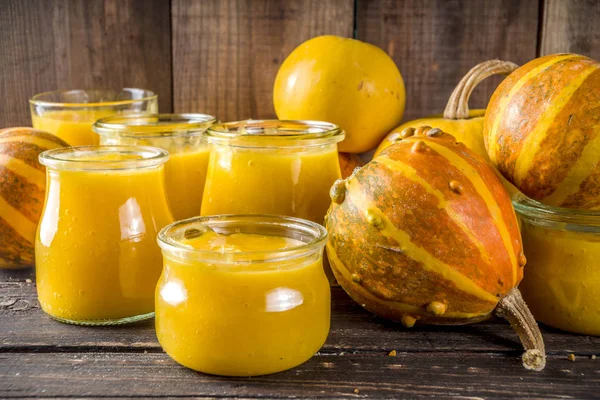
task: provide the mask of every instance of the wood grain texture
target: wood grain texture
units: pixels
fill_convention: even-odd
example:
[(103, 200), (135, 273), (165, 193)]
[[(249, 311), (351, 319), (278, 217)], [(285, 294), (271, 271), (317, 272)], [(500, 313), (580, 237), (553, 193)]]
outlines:
[(169, 0), (1, 0), (0, 7), (0, 92), (4, 94), (0, 99), (0, 126), (31, 125), (27, 100), (37, 93), (57, 89), (139, 87), (153, 90), (159, 94), (160, 110), (171, 111), (172, 107), (170, 17)]
[[(477, 63), (491, 59), (502, 59), (522, 64), (535, 57), (536, 53), (539, 5), (538, 0), (509, 0), (487, 1), (469, 0), (459, 1), (437, 0), (358, 0), (357, 38), (377, 45), (388, 52), (397, 64), (405, 80), (407, 95), (407, 104), (404, 121), (442, 112), (452, 91), (464, 74)], [(485, 81), (475, 90), (470, 104), (472, 108), (484, 108), (501, 77), (494, 77)]]
[(221, 1), (189, 0), (173, 0), (172, 8), (173, 22), (174, 95), (174, 107), (176, 112), (203, 112), (217, 116), (221, 121), (254, 118), (269, 118), (275, 116), (272, 101), (272, 90), (277, 70), (284, 59), (297, 45), (314, 36), (325, 34), (352, 36), (353, 26), (353, 0), (225, 0)]
[(600, 0), (544, 0), (543, 17), (541, 29), (541, 40), (540, 51), (541, 55), (563, 52), (570, 52), (585, 55), (600, 61)]
[(524, 371), (518, 360), (492, 354), (479, 354), (399, 353), (395, 358), (384, 354), (375, 355), (349, 354), (342, 356), (319, 354), (301, 366), (278, 374), (248, 378), (230, 378), (211, 376), (195, 372), (178, 365), (163, 353), (130, 354), (116, 353), (75, 353), (54, 354), (0, 354), (0, 398), (23, 397), (155, 397), (283, 398), (411, 398), (573, 398), (582, 399), (595, 397), (600, 383), (600, 362), (586, 358), (572, 362), (563, 357), (549, 359), (547, 369), (540, 373)]

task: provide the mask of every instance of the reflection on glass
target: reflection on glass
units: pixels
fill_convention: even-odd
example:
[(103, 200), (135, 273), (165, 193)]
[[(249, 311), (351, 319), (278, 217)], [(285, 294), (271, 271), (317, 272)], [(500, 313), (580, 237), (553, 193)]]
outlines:
[(301, 292), (297, 290), (288, 288), (281, 287), (272, 290), (266, 293), (266, 312), (281, 312), (291, 310), (303, 304), (303, 296)]

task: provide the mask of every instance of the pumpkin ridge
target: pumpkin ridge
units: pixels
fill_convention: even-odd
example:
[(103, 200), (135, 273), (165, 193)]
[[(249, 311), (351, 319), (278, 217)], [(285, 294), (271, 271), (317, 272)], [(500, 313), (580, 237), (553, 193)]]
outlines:
[(553, 65), (561, 61), (576, 57), (581, 57), (571, 54), (566, 54), (549, 60), (535, 67), (522, 76), (498, 102), (498, 105), (494, 109), (495, 115), (491, 124), (489, 133), (487, 137), (488, 153), (494, 165), (498, 163), (498, 156), (500, 149), (498, 137), (498, 128), (503, 117), (507, 110), (510, 101), (532, 78)]
[(419, 176), (418, 171), (399, 160), (393, 160), (383, 154), (373, 162), (380, 164), (389, 169), (397, 171), (401, 170), (403, 176), (419, 184), (426, 189), (427, 192), (437, 197), (439, 201), (438, 208), (446, 211), (451, 220), (455, 222), (459, 227), (475, 245), (479, 251), (483, 259), (493, 268), (495, 267), (491, 263), (491, 257), (489, 253), (481, 242), (473, 233), (466, 223), (459, 218), (459, 214), (455, 212), (450, 201), (445, 196), (441, 191), (435, 188), (426, 181), (426, 180)]
[(521, 185), (523, 179), (531, 169), (536, 155), (539, 151), (540, 145), (544, 140), (556, 118), (581, 86), (590, 74), (598, 70), (598, 65), (592, 64), (583, 71), (579, 73), (577, 77), (567, 84), (555, 97), (551, 106), (547, 107), (541, 115), (537, 124), (524, 139), (521, 146), (532, 149), (531, 151), (521, 152), (517, 158), (514, 171), (512, 174), (513, 180), (517, 186)]
[(431, 149), (446, 159), (453, 165), (463, 172), (466, 178), (470, 181), (477, 192), (484, 201), (490, 213), (495, 221), (501, 221), (501, 223), (496, 224), (512, 265), (513, 273), (513, 285), (516, 286), (519, 281), (517, 267), (518, 265), (516, 253), (517, 249), (515, 249), (513, 244), (510, 239), (511, 236), (502, 211), (500, 206), (492, 194), (488, 186), (483, 180), (476, 169), (466, 160), (456, 154), (443, 145), (432, 141), (427, 141)]
[[(419, 315), (424, 315), (424, 308), (396, 301), (383, 299), (373, 294), (360, 285), (355, 285), (354, 288), (359, 294), (369, 299), (375, 300), (378, 303), (382, 304), (390, 309), (399, 311), (404, 314)], [(347, 269), (342, 261), (338, 257), (335, 250), (329, 243), (327, 246), (327, 254), (330, 262), (336, 266), (333, 270), (336, 278), (340, 280), (351, 281), (350, 273)], [(454, 311), (449, 311), (444, 314), (444, 317), (460, 319), (469, 319), (489, 315), (491, 312), (469, 313)], [(354, 298), (355, 293), (347, 293)], [(497, 304), (497, 298), (496, 301), (492, 304)]]
[(29, 238), (34, 238), (37, 228), (36, 224), (32, 222), (17, 210), (15, 209), (0, 196), (0, 222), (3, 220), (11, 226), (18, 235), (29, 241)]
[(37, 186), (44, 191), (46, 179), (44, 172), (26, 163), (20, 159), (12, 157), (8, 155), (0, 153), (0, 171), (5, 168), (16, 175), (21, 176), (26, 180)]
[[(10, 225), (0, 217), (0, 268), (12, 268), (16, 265), (32, 265), (34, 258), (34, 249), (31, 242), (16, 232), (13, 226)], [(0, 204), (0, 213), (2, 209), (2, 205)], [(0, 203), (2, 199), (0, 197)]]
[(39, 170), (45, 173), (45, 169), (39, 162), (38, 158), (39, 154), (48, 149), (39, 146), (37, 143), (22, 142), (24, 143), (16, 142), (8, 142), (4, 143), (0, 143), (0, 154), (11, 154), (31, 167)]
[(423, 264), (423, 269), (437, 273), (443, 278), (454, 283), (460, 290), (473, 295), (481, 299), (493, 302), (497, 301), (496, 296), (488, 292), (482, 288), (465, 275), (457, 271), (449, 265), (440, 261), (430, 253), (414, 243), (406, 232), (396, 228), (386, 215), (368, 199), (362, 195), (360, 184), (356, 179), (349, 179), (347, 186), (347, 195), (355, 205), (357, 209), (365, 212), (369, 212), (374, 215), (382, 221), (384, 226), (380, 231), (382, 235), (403, 244), (403, 250), (412, 259)]
[(0, 144), (5, 144), (18, 142), (23, 143), (27, 143), (32, 144), (44, 149), (51, 149), (56, 147), (57, 143), (48, 138), (44, 136), (36, 136), (30, 135), (28, 136), (20, 134), (18, 135), (6, 135), (2, 134), (0, 137)]

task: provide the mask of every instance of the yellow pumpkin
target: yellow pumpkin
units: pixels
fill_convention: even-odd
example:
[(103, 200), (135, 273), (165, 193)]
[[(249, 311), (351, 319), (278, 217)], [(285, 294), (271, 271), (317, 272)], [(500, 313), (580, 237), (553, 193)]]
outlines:
[(57, 137), (48, 133), (30, 128), (8, 128), (0, 130), (0, 268), (17, 268), (30, 266), (34, 265), (34, 246), (36, 230), (44, 202), (46, 182), (45, 169), (38, 161), (38, 155), (43, 151), (54, 148), (68, 146), (68, 144)]
[(380, 48), (357, 40), (333, 36), (319, 36), (302, 43), (285, 60), (281, 66), (276, 77), (273, 93), (275, 111), (280, 120), (320, 120), (335, 123), (346, 131), (346, 139), (338, 145), (341, 152), (360, 153), (374, 149), (386, 133), (401, 121), (405, 105), (405, 91), (403, 79), (393, 60)]
[(401, 136), (403, 131), (408, 128), (428, 127), (437, 128), (454, 136), (458, 141), (463, 143), (470, 149), (489, 161), (483, 138), (483, 126), (485, 110), (481, 109), (469, 110), (468, 103), (471, 93), (478, 84), (487, 77), (498, 74), (508, 75), (519, 66), (510, 62), (495, 60), (490, 60), (479, 64), (472, 68), (461, 80), (452, 93), (443, 114), (436, 115), (407, 122), (393, 129), (381, 143), (375, 152), (375, 156), (379, 155), (382, 151), (396, 142)]

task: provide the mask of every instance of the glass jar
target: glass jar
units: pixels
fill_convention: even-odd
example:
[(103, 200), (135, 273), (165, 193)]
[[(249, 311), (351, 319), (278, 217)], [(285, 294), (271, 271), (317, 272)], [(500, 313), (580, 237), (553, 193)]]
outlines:
[(38, 159), (46, 168), (47, 183), (46, 198), (36, 238), (36, 280), (40, 305), (47, 314), (62, 322), (87, 325), (105, 325), (131, 322), (154, 316), (154, 290), (162, 268), (162, 257), (155, 240), (159, 230), (173, 221), (168, 206), (164, 188), (164, 164), (168, 158), (166, 150), (150, 147), (118, 146), (90, 146), (50, 150), (42, 153)]
[(336, 143), (344, 139), (344, 132), (336, 125), (323, 122), (299, 121), (258, 120), (226, 123), (213, 125), (206, 132), (207, 140), (212, 146), (202, 206), (200, 215), (260, 213), (293, 216), (321, 223), (330, 204), (329, 191), (334, 182), (341, 177)]
[(100, 135), (100, 144), (107, 145), (143, 145), (159, 147), (168, 151), (171, 156), (165, 166), (167, 196), (174, 218), (180, 220), (199, 215), (204, 187), (210, 151), (203, 134), (216, 120), (213, 116), (202, 114), (156, 114), (154, 115), (136, 115), (116, 116), (102, 119), (96, 122), (93, 128), (96, 133)]
[(588, 211), (547, 206), (529, 198), (521, 193), (515, 193), (513, 197), (513, 203), (519, 219), (527, 263), (524, 270), (524, 279), (519, 287), (528, 305), (536, 320), (548, 325), (568, 331), (593, 335), (600, 335), (600, 211)]
[(34, 128), (49, 132), (59, 137), (72, 146), (95, 145), (99, 143), (97, 135), (92, 131), (92, 124), (99, 119), (117, 114), (132, 113), (158, 113), (158, 96), (152, 92), (145, 89), (125, 88), (120, 90), (106, 90), (102, 89), (84, 90), (67, 90), (47, 92), (35, 95), (30, 101), (30, 111)]
[(323, 250), (328, 234), (321, 225), (308, 221), (290, 217), (259, 215), (229, 215), (227, 216), (199, 217), (175, 223), (162, 230), (158, 239), (164, 255), (164, 268), (156, 290), (156, 331), (160, 344), (169, 356), (182, 365), (206, 373), (231, 376), (250, 376), (268, 374), (292, 368), (310, 359), (324, 343), (328, 335), (330, 324), (330, 288), (322, 268)]

